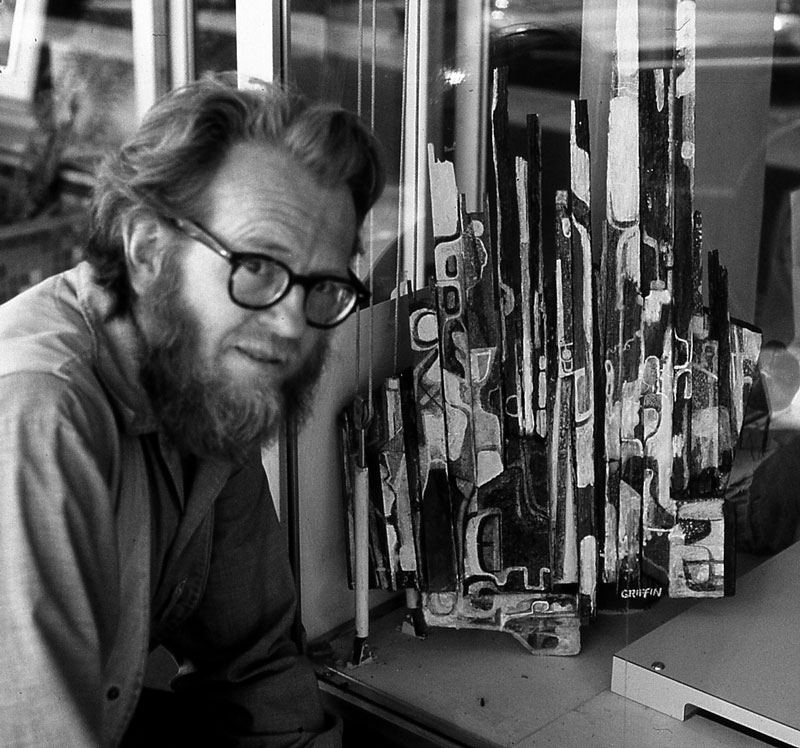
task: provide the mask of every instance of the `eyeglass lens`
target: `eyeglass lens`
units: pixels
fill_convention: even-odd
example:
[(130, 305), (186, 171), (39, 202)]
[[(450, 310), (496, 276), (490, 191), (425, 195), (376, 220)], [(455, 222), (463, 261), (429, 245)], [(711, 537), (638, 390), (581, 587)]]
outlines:
[[(266, 258), (245, 261), (233, 269), (231, 291), (236, 302), (252, 307), (263, 308), (278, 302), (287, 293), (292, 280), (290, 272), (281, 264)], [(356, 291), (352, 285), (345, 281), (340, 281), (330, 278), (322, 278), (306, 288), (305, 313), (309, 323), (322, 326), (336, 324), (350, 312), (356, 299)]]

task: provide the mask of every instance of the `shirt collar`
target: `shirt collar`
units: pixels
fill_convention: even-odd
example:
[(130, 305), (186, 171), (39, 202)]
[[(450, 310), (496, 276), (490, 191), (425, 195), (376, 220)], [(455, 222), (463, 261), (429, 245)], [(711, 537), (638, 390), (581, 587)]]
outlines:
[(96, 367), (99, 378), (116, 407), (126, 431), (133, 435), (158, 431), (158, 423), (147, 395), (141, 383), (139, 372), (144, 349), (143, 342), (135, 324), (129, 314), (109, 317), (112, 301), (110, 294), (96, 283), (91, 265), (83, 261), (76, 268), (76, 288), (79, 305), (94, 337)]

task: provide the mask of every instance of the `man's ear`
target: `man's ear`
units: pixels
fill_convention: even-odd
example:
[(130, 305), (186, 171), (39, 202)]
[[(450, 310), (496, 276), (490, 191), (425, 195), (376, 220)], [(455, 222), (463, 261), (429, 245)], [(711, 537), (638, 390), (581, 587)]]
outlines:
[(163, 229), (156, 220), (148, 218), (133, 218), (126, 222), (122, 232), (126, 259), (131, 286), (138, 297), (147, 290), (160, 273), (166, 244)]

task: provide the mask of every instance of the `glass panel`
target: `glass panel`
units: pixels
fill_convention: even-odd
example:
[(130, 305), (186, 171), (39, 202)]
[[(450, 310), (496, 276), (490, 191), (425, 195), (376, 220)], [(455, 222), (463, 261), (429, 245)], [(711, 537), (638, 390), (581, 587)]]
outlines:
[(533, 112), (539, 116), (542, 141), (542, 223), (545, 273), (553, 273), (555, 238), (555, 192), (569, 185), (569, 129), (571, 100), (579, 98), (580, 84), (583, 0), (491, 0), (490, 5), (490, 69), (508, 67), (509, 148), (514, 155), (526, 155), (526, 117)]
[[(465, 10), (469, 3), (377, 3), (376, 86), (370, 87), (369, 3), (310, 1), (293, 6), (293, 77), (312, 96), (332, 99), (371, 114), (387, 149), (393, 190), (379, 225), (391, 242), (392, 220), (409, 188), (408, 151), (403, 145), (418, 137), (421, 152), (429, 141), (439, 159), (453, 159), (461, 191), (471, 178), (480, 190), (492, 180), (481, 175), (490, 152), (486, 127), (491, 101), (479, 95), (480, 107), (471, 111), (458, 94), (470, 85), (484, 88), (491, 68), (507, 66), (509, 70), (510, 149), (514, 155), (526, 155), (525, 117), (539, 114), (542, 131), (544, 285), (547, 356), (531, 356), (525, 370), (545, 363), (540, 381), (549, 389), (561, 381), (558, 404), (573, 407), (574, 345), (567, 340), (564, 309), (577, 300), (559, 286), (569, 274), (553, 276), (559, 237), (564, 267), (573, 248), (571, 233), (579, 226), (567, 219), (557, 226), (568, 230), (556, 237), (555, 194), (570, 189), (570, 101), (583, 96), (588, 102), (592, 166), (592, 250), (598, 266), (605, 240), (621, 247), (619, 258), (637, 266), (637, 276), (607, 285), (595, 317), (618, 313), (627, 294), (626, 314), (603, 329), (602, 355), (589, 348), (582, 373), (593, 366), (601, 408), (594, 411), (599, 439), (595, 452), (574, 435), (562, 442), (551, 428), (547, 470), (535, 465), (558, 490), (575, 475), (567, 462), (578, 452), (603, 462), (597, 473), (596, 507), (603, 563), (617, 557), (617, 542), (634, 544), (618, 555), (626, 562), (603, 582), (601, 609), (628, 613), (640, 607), (649, 626), (664, 611), (667, 619), (688, 600), (658, 601), (668, 595), (664, 583), (680, 582), (684, 598), (732, 591), (720, 588), (722, 556), (731, 561), (732, 549), (723, 545), (735, 531), (741, 572), (763, 559), (745, 552), (771, 553), (798, 539), (799, 504), (796, 497), (800, 427), (800, 1), (704, 0), (623, 0), (619, 5), (639, 12), (637, 20), (621, 38), (636, 41), (628, 70), (614, 72), (617, 0), (487, 0), (469, 19)], [(675, 181), (692, 175), (693, 201), (680, 200), (701, 212), (703, 276), (714, 263), (708, 258), (712, 250), (727, 268), (727, 295), (706, 281), (702, 301), (660, 308), (661, 293), (686, 269), (700, 243), (689, 219), (675, 213)], [(608, 689), (611, 646), (617, 650), (644, 630), (628, 628), (637, 617), (606, 619), (586, 624), (588, 647), (575, 667), (543, 667), (579, 674), (582, 663), (598, 664), (603, 682), (591, 697)], [(675, 21), (675, 7), (696, 9), (696, 94), (687, 100), (688, 80), (680, 63), (667, 117), (653, 81), (669, 81), (677, 34), (686, 33), (686, 15)], [(530, 706), (530, 691), (518, 713), (543, 721), (506, 736), (507, 743), (528, 739), (541, 728), (547, 742), (553, 725), (575, 725), (579, 703)], [(458, 682), (478, 684), (505, 706), (506, 668), (488, 677), (497, 650), (492, 643), (459, 660), (475, 672)], [(459, 702), (437, 711), (441, 703), (429, 696), (422, 704), (417, 683), (398, 697), (438, 728), (452, 714), (475, 716), (475, 709)], [(480, 528), (480, 550), (470, 561), (494, 571), (502, 537), (493, 519)], [(619, 222), (611, 239), (604, 226), (607, 189), (613, 198), (627, 191), (632, 215), (626, 226)], [(743, 364), (751, 322), (764, 329), (760, 381), (747, 381), (751, 370)], [(507, 715), (470, 721), (468, 743), (497, 741), (496, 724), (513, 725)], [(489, 40), (485, 68), (470, 68), (464, 48), (467, 37)], [(725, 485), (738, 428), (726, 430), (732, 419), (742, 418), (741, 395), (753, 385), (731, 478)], [(739, 364), (738, 399), (724, 389), (723, 368), (714, 369), (725, 355), (732, 370)], [(678, 221), (691, 248), (682, 265), (675, 257), (677, 241), (666, 250), (654, 240), (674, 241)], [(610, 511), (602, 483), (612, 468), (624, 474)], [(625, 78), (636, 101), (612, 103), (612, 80)], [(414, 221), (427, 224), (425, 177), (418, 177), (422, 202), (412, 206)], [(609, 115), (633, 114), (622, 134), (609, 138)], [(402, 687), (402, 674), (387, 672), (385, 686), (390, 699)], [(428, 671), (441, 678), (432, 690), (448, 694), (447, 667)], [(397, 643), (386, 627), (375, 637), (376, 649)], [(588, 317), (570, 317), (570, 332), (586, 331)], [(694, 482), (672, 487), (677, 464)], [(609, 149), (632, 171), (615, 175)], [(504, 315), (514, 306), (509, 282), (503, 289)], [(409, 92), (420, 91), (420, 106), (410, 117)], [(567, 424), (564, 433), (578, 420), (574, 412), (550, 426)], [(654, 219), (654, 205), (666, 193), (665, 212)], [(564, 691), (574, 695), (583, 678), (572, 678)], [(606, 451), (602, 439), (617, 438), (615, 455)], [(408, 224), (399, 215), (395, 225), (408, 239)], [(371, 688), (377, 688), (379, 666), (368, 673)], [(649, 176), (663, 167), (664, 179), (658, 186)], [(573, 487), (547, 497), (556, 505)], [(591, 281), (593, 268), (581, 267), (582, 281)], [(631, 251), (620, 236), (631, 228)], [(695, 397), (676, 383), (690, 380)], [(656, 672), (665, 666), (656, 658), (648, 662)], [(416, 33), (417, 57), (407, 52)], [(735, 529), (727, 523), (729, 511), (738, 518)], [(420, 244), (429, 259), (430, 237)], [(466, 142), (463, 134), (477, 129), (478, 135)], [(620, 280), (624, 270), (615, 269), (610, 278)], [(547, 391), (547, 408), (553, 407), (552, 389)], [(475, 38), (469, 20), (482, 27)], [(679, 450), (683, 442), (691, 444), (690, 454)]]
[(215, 72), (236, 69), (235, 4), (235, 0), (195, 0), (195, 65), (198, 78), (207, 72)]
[[(63, 161), (65, 166), (89, 171), (103, 150), (121, 144), (137, 125), (131, 11), (131, 0), (89, 0), (79, 3), (51, 3), (46, 32), (49, 47), (57, 116), (64, 129)], [(195, 0), (195, 67), (198, 78), (208, 71), (235, 70), (235, 0)]]
[[(377, 301), (386, 297), (395, 284), (396, 244), (400, 241), (407, 278), (423, 283), (432, 266), (432, 243), (427, 175), (427, 145), (432, 143), (437, 159), (454, 160), (459, 187), (466, 196), (468, 211), (482, 208), (488, 150), (489, 69), (501, 65), (510, 66), (512, 139), (522, 154), (526, 113), (534, 106), (541, 116), (544, 130), (545, 189), (553, 192), (568, 174), (568, 140), (569, 100), (578, 94), (581, 47), (581, 0), (532, 2), (485, 2), (481, 0), (444, 0), (432, 4), (394, 0), (300, 0), (291, 4), (289, 80), (314, 99), (334, 101), (371, 119), (385, 150), (389, 179), (388, 189), (373, 214), (374, 226), (364, 241), (377, 257), (373, 279)], [(545, 229), (552, 237), (553, 208), (546, 208)], [(372, 7), (377, 15), (373, 31)]]
[[(762, 221), (754, 244), (759, 251), (730, 271), (749, 279), (754, 288), (755, 301), (749, 317), (764, 331), (761, 364), (761, 386), (751, 404), (751, 424), (744, 436), (749, 438), (740, 451), (739, 470), (729, 490), (730, 496), (748, 509), (744, 540), (747, 545), (759, 551), (776, 551), (797, 537), (797, 503), (785, 497), (796, 495), (797, 450), (800, 443), (800, 271), (800, 103), (800, 2), (796, 0), (778, 0), (772, 24), (774, 35), (774, 56), (771, 61), (772, 77), (769, 104), (766, 110), (766, 131), (752, 151), (764, 156)], [(740, 205), (728, 205), (728, 213), (734, 216)], [(739, 173), (749, 175), (743, 167)]]
[[(364, 246), (372, 258), (380, 257), (395, 241), (398, 231), (398, 202), (400, 171), (401, 117), (403, 97), (404, 21), (404, 2), (382, 0), (376, 3), (375, 23), (372, 22), (372, 3), (355, 0), (297, 0), (291, 4), (289, 82), (314, 100), (332, 102), (358, 112), (373, 125), (385, 149), (388, 183), (383, 197), (373, 212), (371, 221), (364, 231)], [(394, 282), (394, 254), (390, 252), (385, 259), (385, 273), (375, 279), (378, 298), (387, 295)]]
[(11, 3), (5, 3), (0, 9), (0, 68), (9, 65), (9, 54), (10, 50), (11, 32), (15, 5), (12, 1)]
[(135, 104), (130, 0), (115, 0), (111, 2), (55, 3), (47, 18), (46, 36), (49, 47), (57, 118), (64, 131), (63, 160), (64, 164), (89, 171), (105, 148), (118, 146), (132, 132), (137, 123)]
[[(750, 419), (742, 442), (753, 449), (740, 449), (729, 487), (730, 497), (750, 501), (766, 488), (750, 484), (757, 468), (760, 482), (767, 475), (780, 486), (785, 479), (786, 465), (779, 477), (774, 468), (796, 446), (800, 424), (800, 234), (800, 72), (800, 1), (780, 0), (775, 4), (751, 0), (719, 0), (697, 3), (695, 207), (702, 212), (704, 262), (710, 250), (717, 250), (728, 269), (730, 315), (762, 329), (761, 382), (750, 402)], [(509, 64), (509, 109), (513, 150), (522, 156), (524, 119), (529, 111), (540, 114), (543, 130), (544, 257), (550, 267), (553, 260), (552, 195), (569, 184), (568, 122), (570, 100), (581, 95), (589, 100), (592, 132), (593, 212), (595, 235), (601, 236), (605, 207), (605, 166), (609, 87), (614, 44), (615, 0), (490, 0), (491, 64)], [(668, 17), (675, 4), (639, 0), (640, 71), (667, 66), (673, 26)], [(753, 545), (762, 547), (783, 545), (795, 531), (795, 521), (781, 524), (781, 514), (774, 513), (764, 526), (751, 528)]]

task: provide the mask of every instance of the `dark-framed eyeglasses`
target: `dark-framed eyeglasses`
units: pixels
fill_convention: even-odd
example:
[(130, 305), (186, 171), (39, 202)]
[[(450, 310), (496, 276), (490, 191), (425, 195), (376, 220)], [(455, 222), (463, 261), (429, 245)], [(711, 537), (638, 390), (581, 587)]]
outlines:
[(370, 297), (369, 291), (352, 271), (348, 270), (348, 278), (327, 274), (297, 274), (282, 261), (261, 253), (237, 252), (228, 249), (204, 227), (192, 220), (160, 214), (162, 218), (184, 235), (200, 243), (226, 260), (231, 267), (228, 284), (229, 297), (237, 306), (253, 310), (263, 310), (277, 304), (288, 295), (292, 287), (299, 284), (305, 291), (304, 311), (307, 323), (313, 327), (327, 329), (339, 325), (360, 305), (366, 304)]

